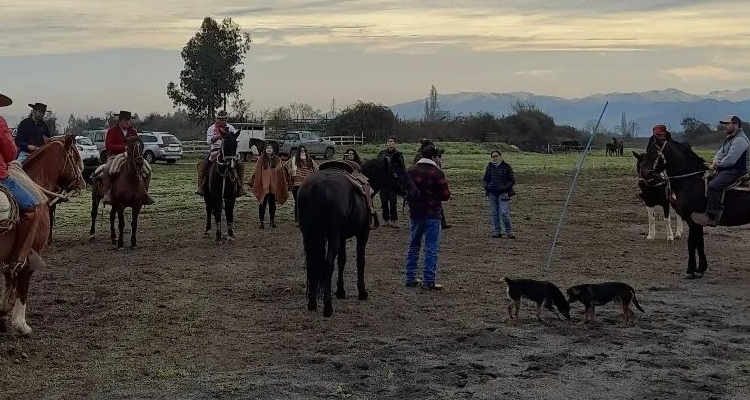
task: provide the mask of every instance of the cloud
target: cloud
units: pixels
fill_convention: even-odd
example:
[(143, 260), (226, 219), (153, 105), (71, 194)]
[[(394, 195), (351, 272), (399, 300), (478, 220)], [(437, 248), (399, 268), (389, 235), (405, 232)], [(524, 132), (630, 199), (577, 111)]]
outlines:
[(79, 0), (75, 2), (4, 0), (13, 4), (3, 7), (4, 22), (0, 27), (0, 56), (70, 53), (116, 48), (141, 48), (179, 50), (199, 28), (206, 11), (218, 19), (228, 16), (252, 33), (255, 46), (294, 47), (328, 45), (354, 45), (371, 52), (389, 48), (427, 52), (419, 44), (457, 44), (478, 51), (545, 51), (549, 50), (626, 51), (665, 48), (719, 47), (726, 49), (744, 49), (750, 30), (749, 24), (733, 24), (730, 30), (717, 21), (727, 21), (750, 12), (750, 2), (735, 0), (635, 0), (627, 2), (606, 2), (590, 0), (512, 0), (500, 2), (488, 0), (466, 0), (460, 4), (446, 0), (399, 2), (392, 0), (361, 0), (354, 2), (339, 0), (278, 0), (258, 6), (248, 6), (244, 0), (165, 0), (157, 2), (146, 0)]
[(739, 80), (745, 78), (750, 77), (750, 73), (743, 71), (738, 71), (712, 65), (698, 65), (694, 66), (674, 68), (663, 71), (668, 74), (676, 77), (684, 81), (696, 80), (709, 80), (732, 81)]
[(516, 70), (515, 75), (519, 75), (537, 77), (543, 77), (555, 75), (555, 71), (551, 70), (536, 69), (534, 70), (523, 70), (517, 71)]
[(274, 62), (283, 60), (287, 58), (287, 56), (282, 54), (269, 54), (265, 55), (263, 55), (253, 58), (257, 61), (262, 62)]

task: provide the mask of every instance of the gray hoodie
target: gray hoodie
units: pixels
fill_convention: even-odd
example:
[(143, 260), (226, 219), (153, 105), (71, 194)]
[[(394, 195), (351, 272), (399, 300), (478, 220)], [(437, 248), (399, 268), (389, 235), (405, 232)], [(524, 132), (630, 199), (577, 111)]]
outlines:
[(718, 150), (713, 160), (717, 162), (717, 170), (740, 169), (747, 171), (747, 166), (748, 150), (750, 147), (750, 141), (743, 131), (740, 128), (735, 134), (726, 138)]

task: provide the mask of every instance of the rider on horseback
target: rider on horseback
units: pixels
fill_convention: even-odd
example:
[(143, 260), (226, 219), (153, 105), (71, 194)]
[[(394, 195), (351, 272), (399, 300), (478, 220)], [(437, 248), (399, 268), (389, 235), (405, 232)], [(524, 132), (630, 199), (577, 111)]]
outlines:
[(705, 226), (716, 226), (720, 218), (719, 214), (722, 192), (747, 173), (748, 169), (748, 149), (750, 145), (748, 138), (742, 130), (742, 121), (737, 116), (731, 115), (719, 121), (725, 127), (727, 136), (713, 159), (710, 169), (717, 171), (717, 175), (709, 181), (707, 189), (707, 205), (705, 213), (693, 213), (691, 217), (695, 223)]
[[(207, 175), (212, 162), (215, 161), (222, 147), (223, 135), (227, 133), (237, 133), (236, 129), (231, 125), (227, 123), (228, 116), (226, 111), (222, 110), (217, 113), (216, 122), (207, 129), (207, 143), (211, 146), (206, 158), (201, 161), (198, 166), (198, 188), (196, 192), (197, 195), (204, 196), (204, 188)], [(239, 182), (244, 182), (244, 174), (245, 164), (239, 159), (236, 168)], [(242, 184), (240, 184), (237, 196), (242, 196), (247, 193)]]
[(32, 109), (30, 115), (19, 123), (16, 136), (15, 143), (18, 150), (18, 154), (17, 158), (19, 162), (23, 163), (29, 155), (41, 148), (50, 140), (51, 136), (50, 129), (43, 119), (46, 113), (47, 105), (39, 103), (28, 104)]
[[(126, 152), (126, 139), (129, 137), (137, 137), (137, 131), (129, 124), (132, 116), (129, 111), (121, 111), (114, 115), (118, 117), (118, 125), (110, 128), (106, 133), (105, 142), (105, 146), (107, 153), (107, 160), (102, 170), (102, 182), (104, 191), (103, 202), (106, 204), (111, 203), (110, 191), (111, 183), (116, 176), (110, 174), (111, 165), (116, 156)], [(151, 175), (150, 172), (146, 172), (148, 165), (144, 169), (146, 176), (143, 181), (146, 192), (148, 192)], [(148, 205), (155, 203), (148, 193), (146, 194), (147, 199), (145, 204)]]
[[(16, 251), (13, 258), (17, 264), (11, 267), (11, 271), (24, 265), (29, 255), (34, 254), (32, 247), (45, 205), (39, 203), (35, 197), (18, 182), (9, 175), (8, 164), (16, 159), (17, 149), (10, 131), (5, 120), (0, 116), (0, 185), (4, 186), (13, 196), (21, 211), (20, 220), (16, 230), (16, 241), (14, 247)], [(12, 100), (0, 93), (0, 108), (12, 104)]]

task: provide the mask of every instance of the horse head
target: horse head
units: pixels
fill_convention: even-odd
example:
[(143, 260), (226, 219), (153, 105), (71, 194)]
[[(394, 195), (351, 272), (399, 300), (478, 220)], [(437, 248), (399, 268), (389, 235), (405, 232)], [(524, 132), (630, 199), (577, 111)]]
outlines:
[(382, 161), (384, 164), (385, 171), (387, 172), (389, 179), (387, 180), (389, 189), (395, 191), (400, 196), (409, 199), (413, 199), (419, 195), (418, 189), (407, 173), (402, 157), (391, 157), (384, 155)]
[(673, 178), (696, 175), (708, 169), (705, 160), (692, 151), (689, 147), (672, 139), (671, 134), (667, 133), (663, 135), (653, 135), (649, 140), (646, 151), (639, 160), (640, 164), (638, 173), (640, 178), (649, 181), (664, 173)]
[(237, 163), (238, 155), (237, 157), (238, 142), (239, 132), (235, 133), (227, 132), (223, 137), (221, 149), (219, 156), (219, 163), (229, 170), (235, 169)]
[(126, 156), (133, 164), (138, 171), (144, 164), (144, 159), (143, 155), (144, 151), (144, 147), (143, 142), (141, 138), (137, 136), (131, 136), (126, 139)]
[[(84, 164), (75, 145), (75, 135), (66, 135), (59, 137), (53, 138), (38, 150), (30, 155), (23, 164), (23, 168), (36, 183), (48, 190), (58, 192), (77, 192), (86, 188), (86, 183), (83, 177)], [(37, 181), (41, 176), (54, 179), (49, 182), (43, 182)]]

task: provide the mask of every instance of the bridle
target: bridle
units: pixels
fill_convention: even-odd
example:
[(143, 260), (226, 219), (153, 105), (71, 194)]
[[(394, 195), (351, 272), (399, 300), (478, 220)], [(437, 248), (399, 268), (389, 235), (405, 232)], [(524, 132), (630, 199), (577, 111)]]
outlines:
[(667, 160), (664, 154), (664, 149), (668, 141), (666, 139), (660, 147), (657, 143), (655, 146), (657, 153), (657, 157), (655, 158), (653, 166), (651, 167), (651, 171), (655, 172), (657, 168), (659, 160), (663, 161), (664, 168), (661, 173), (663, 177), (667, 182), (672, 179), (679, 179), (693, 176), (706, 173), (702, 170), (689, 173), (678, 175), (673, 176), (669, 176), (666, 171)]
[(65, 155), (65, 161), (60, 175), (64, 176), (68, 168), (72, 168), (75, 178), (64, 187), (58, 187), (58, 191), (51, 191), (37, 185), (40, 190), (46, 195), (51, 198), (47, 204), (51, 206), (70, 197), (70, 193), (77, 191), (73, 188), (77, 184), (79, 176), (82, 180), (83, 172), (83, 168), (82, 163), (76, 162), (72, 152), (77, 150), (71, 146), (66, 152), (64, 149)]

